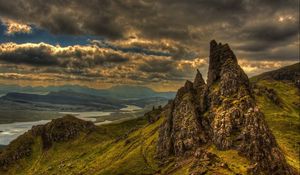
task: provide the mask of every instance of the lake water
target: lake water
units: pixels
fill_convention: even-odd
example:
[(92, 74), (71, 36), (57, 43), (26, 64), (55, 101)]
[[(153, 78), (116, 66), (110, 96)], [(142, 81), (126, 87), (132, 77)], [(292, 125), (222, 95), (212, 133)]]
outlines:
[[(29, 130), (32, 126), (44, 124), (50, 122), (50, 120), (40, 120), (42, 121), (24, 122), (19, 122), (4, 124), (0, 124), (0, 145), (6, 145), (19, 136)], [(96, 122), (96, 118), (104, 116), (107, 116), (115, 112), (92, 111), (89, 112), (60, 112), (58, 113), (64, 114), (68, 114), (73, 115), (78, 118), (88, 121)], [(135, 112), (142, 109), (140, 107), (132, 105), (126, 105), (126, 107), (121, 109), (117, 112), (127, 112), (125, 113), (131, 112)], [(100, 125), (112, 123), (115, 121), (104, 120), (106, 121), (94, 123), (97, 125)]]
[(111, 114), (113, 113), (111, 112), (106, 112), (96, 111), (93, 111), (89, 112), (60, 112), (60, 114), (66, 114), (64, 115), (68, 114), (72, 115), (80, 119), (90, 121), (95, 122), (97, 117), (106, 116), (110, 115)]
[(6, 124), (0, 124), (0, 145), (5, 145), (9, 144), (9, 143), (20, 135), (31, 129), (31, 127), (35, 125), (39, 125), (44, 124), (49, 122), (51, 120), (39, 120), (41, 121), (27, 122), (18, 122)]
[(133, 105), (126, 105), (126, 107), (125, 108), (121, 108), (120, 111), (125, 112), (131, 112), (140, 110), (143, 108)]

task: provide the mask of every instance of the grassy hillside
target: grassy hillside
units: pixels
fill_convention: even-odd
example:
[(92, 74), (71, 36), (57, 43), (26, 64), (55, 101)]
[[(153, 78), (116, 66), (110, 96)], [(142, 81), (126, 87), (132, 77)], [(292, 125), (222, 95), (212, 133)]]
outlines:
[(276, 93), (280, 100), (281, 104), (279, 105), (276, 104), (269, 98), (264, 94), (259, 95), (256, 93), (257, 102), (259, 106), (265, 114), (265, 118), (268, 123), (270, 128), (275, 136), (278, 143), (280, 147), (283, 151), (289, 164), (299, 170), (300, 160), (299, 162), (300, 140), (300, 116), (299, 118), (300, 110), (300, 93), (298, 88), (291, 82), (285, 82), (273, 80), (261, 80), (256, 83), (259, 86), (266, 87), (270, 89), (274, 89)]
[[(43, 174), (100, 174), (106, 175), (117, 174), (156, 174), (188, 174), (191, 167), (200, 162), (193, 158), (178, 160), (174, 161), (171, 157), (169, 163), (162, 165), (155, 159), (156, 149), (156, 142), (158, 138), (158, 129), (165, 118), (162, 118), (152, 124), (147, 124), (145, 117), (133, 120), (124, 122), (119, 124), (115, 124), (98, 127), (96, 131), (87, 135), (83, 134), (76, 139), (71, 141), (59, 143), (54, 143), (49, 150), (42, 150), (41, 138), (36, 138), (34, 142), (32, 155), (21, 160), (15, 165), (10, 168), (9, 171), (0, 173), (7, 174), (30, 174), (34, 175)], [(245, 172), (249, 163), (246, 159), (239, 156), (236, 151), (219, 151), (213, 147), (209, 147), (207, 151), (217, 155), (215, 162), (201, 161), (203, 165), (203, 172), (230, 174), (234, 172)]]
[[(148, 150), (147, 148), (155, 145), (150, 143), (158, 136), (153, 134), (159, 123), (147, 127), (143, 126), (139, 131), (134, 131), (136, 127), (140, 127), (146, 123), (146, 119), (138, 119), (130, 121), (124, 122), (121, 124), (117, 124), (98, 127), (96, 131), (90, 134), (86, 135), (83, 134), (76, 139), (68, 142), (56, 143), (47, 151), (42, 151), (41, 138), (36, 138), (33, 148), (33, 154), (25, 159), (21, 160), (18, 164), (9, 170), (6, 174), (76, 174), (80, 173), (89, 174), (95, 174), (96, 172), (100, 174), (116, 174), (131, 171), (132, 173), (143, 172), (153, 173), (153, 169), (151, 166), (152, 161), (146, 157), (154, 157), (150, 154), (154, 153)], [(123, 134), (131, 132), (131, 134)]]

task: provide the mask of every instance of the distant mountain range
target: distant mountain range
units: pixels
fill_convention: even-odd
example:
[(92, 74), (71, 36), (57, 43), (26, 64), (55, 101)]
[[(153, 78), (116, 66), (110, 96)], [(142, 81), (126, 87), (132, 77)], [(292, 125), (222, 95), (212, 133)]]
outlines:
[(69, 91), (60, 91), (56, 92), (51, 92), (45, 95), (36, 94), (16, 93), (8, 93), (4, 96), (0, 98), (1, 100), (12, 101), (22, 103), (47, 103), (55, 105), (55, 104), (68, 105), (79, 105), (91, 107), (108, 108), (113, 108), (111, 109), (124, 107), (124, 105), (120, 104), (120, 101), (103, 97), (89, 95), (81, 93)]
[[(29, 108), (42, 107), (55, 108), (55, 106), (61, 108), (65, 108), (68, 106), (83, 106), (80, 108), (89, 109), (93, 108), (99, 110), (107, 110), (124, 108), (126, 104), (127, 105), (134, 105), (138, 106), (143, 107), (148, 104), (157, 101), (168, 101), (168, 98), (162, 96), (160, 97), (156, 94), (153, 93), (153, 96), (144, 94), (145, 98), (132, 98), (122, 99), (117, 97), (123, 95), (119, 93), (120, 95), (108, 94), (103, 94), (103, 96), (89, 95), (91, 94), (62, 90), (64, 91), (50, 92), (47, 94), (33, 94), (27, 93), (11, 92), (4, 95), (0, 98), (0, 103), (14, 102), (15, 105), (20, 104), (25, 105), (23, 104), (29, 105)], [(128, 97), (133, 97), (133, 93), (131, 96), (129, 93)], [(143, 93), (141, 91), (140, 95), (141, 97)]]
[(74, 85), (54, 86), (43, 87), (39, 86), (35, 87), (29, 86), (21, 87), (23, 86), (11, 85), (0, 85), (0, 94), (5, 94), (14, 92), (15, 93), (23, 93), (40, 94), (44, 94), (52, 92), (62, 92), (60, 91), (68, 92), (66, 91), (71, 92), (84, 94), (109, 98), (124, 99), (133, 98), (138, 99), (142, 99), (152, 97), (161, 97), (169, 99), (174, 98), (175, 94), (175, 92), (157, 92), (148, 87), (138, 86), (122, 85), (114, 86), (110, 88), (106, 89), (96, 89), (83, 86)]
[(71, 111), (75, 112), (98, 111), (114, 111), (126, 107), (126, 105), (134, 105), (143, 108), (147, 106), (166, 104), (169, 99), (173, 98), (175, 94), (172, 92), (157, 92), (147, 87), (135, 86), (117, 86), (107, 89), (94, 89), (86, 87), (73, 85), (44, 87), (23, 87), (12, 85), (0, 85), (0, 123), (7, 123), (25, 121), (31, 121), (56, 118), (60, 116), (57, 112), (67, 112)]

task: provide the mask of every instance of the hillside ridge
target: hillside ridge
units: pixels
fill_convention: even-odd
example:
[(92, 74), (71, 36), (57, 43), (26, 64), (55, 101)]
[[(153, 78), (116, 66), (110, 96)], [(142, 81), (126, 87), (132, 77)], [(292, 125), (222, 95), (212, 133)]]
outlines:
[(264, 80), (274, 80), (285, 81), (289, 81), (293, 83), (300, 89), (300, 62), (298, 62), (298, 63), (280, 68), (276, 70), (265, 72), (259, 75), (255, 76), (251, 78), (255, 83), (255, 81)]

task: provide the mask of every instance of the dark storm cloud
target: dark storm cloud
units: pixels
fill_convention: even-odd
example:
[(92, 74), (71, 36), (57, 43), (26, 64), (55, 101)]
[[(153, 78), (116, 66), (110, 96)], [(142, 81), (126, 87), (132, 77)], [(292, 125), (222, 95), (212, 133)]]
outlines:
[(297, 36), (299, 32), (297, 21), (296, 20), (288, 23), (283, 23), (278, 22), (279, 24), (273, 22), (257, 24), (245, 27), (242, 30), (243, 35), (246, 41), (237, 48), (243, 51), (256, 52), (265, 51), (271, 48), (276, 47), (282, 45), (286, 45), (295, 41), (297, 41)]
[(154, 48), (148, 47), (145, 44), (141, 46), (142, 45), (135, 44), (131, 44), (128, 46), (123, 46), (116, 44), (111, 43), (103, 41), (94, 40), (90, 42), (95, 45), (96, 45), (101, 48), (108, 48), (112, 49), (116, 51), (121, 51), (125, 53), (140, 53), (148, 55), (159, 56), (170, 56), (174, 53), (170, 53), (166, 51), (161, 51), (151, 50)]
[(285, 11), (295, 13), (297, 10), (297, 1), (293, 0), (278, 0), (274, 1), (268, 0), (189, 0), (185, 1), (177, 0), (129, 0), (125, 1), (119, 0), (95, 0), (86, 2), (81, 0), (67, 0), (63, 1), (57, 0), (44, 1), (36, 0), (29, 0), (25, 1), (19, 0), (12, 1), (0, 0), (0, 15), (3, 17), (12, 18), (27, 23), (32, 23), (56, 33), (83, 34), (93, 34), (106, 36), (110, 38), (121, 38), (130, 35), (131, 30), (136, 31), (140, 31), (141, 35), (152, 38), (171, 38), (177, 40), (190, 40), (195, 38), (195, 36), (189, 27), (203, 27), (217, 23), (227, 23), (232, 26), (241, 27), (248, 21), (266, 18), (271, 18), (276, 12)]
[(120, 13), (112, 13), (117, 7), (115, 2), (108, 0), (91, 1), (87, 2), (78, 0), (67, 0), (63, 1), (57, 0), (45, 1), (35, 0), (21, 1), (23, 0), (11, 1), (0, 0), (0, 15), (5, 18), (13, 19), (21, 22), (34, 24), (35, 25), (46, 29), (53, 33), (66, 34), (90, 34), (103, 35), (112, 38), (119, 38), (123, 36), (124, 26), (119, 24), (118, 20)]
[(87, 46), (83, 47), (79, 46), (74, 46), (66, 47), (54, 46), (47, 44), (42, 43), (38, 44), (23, 44), (7, 43), (0, 45), (0, 61), (11, 63), (20, 64), (25, 64), (35, 66), (53, 66), (65, 68), (76, 69), (91, 68), (99, 66), (111, 66), (115, 64), (120, 64), (128, 61), (130, 59), (121, 53), (110, 51), (100, 50), (91, 46)]
[(13, 63), (23, 63), (38, 66), (50, 66), (59, 64), (59, 60), (48, 53), (47, 48), (42, 46), (43, 47), (29, 48), (18, 48), (16, 49), (12, 52), (4, 52), (0, 49), (1, 50), (0, 55), (0, 60)]
[[(213, 38), (234, 44), (240, 42), (242, 43), (251, 40), (264, 43), (266, 47), (272, 43), (274, 47), (284, 44), (278, 41), (296, 38), (298, 29), (297, 25), (299, 21), (298, 16), (297, 0), (254, 0), (250, 1), (246, 0), (188, 0), (186, 1), (178, 0), (95, 0), (86, 2), (81, 0), (67, 0), (63, 1), (57, 0), (44, 1), (36, 0), (26, 0), (28, 1), (16, 0), (12, 1), (0, 0), (0, 16), (28, 24), (32, 24), (58, 34), (91, 34), (100, 35), (112, 39), (121, 39), (134, 36), (151, 39), (152, 40), (164, 38), (175, 40), (191, 47), (202, 49)], [(248, 51), (265, 50), (264, 46), (258, 48), (250, 44), (251, 45), (240, 48)], [(294, 20), (286, 20), (282, 23), (278, 22), (278, 18), (286, 16), (287, 15), (293, 16)]]
[(139, 66), (139, 70), (146, 72), (151, 72), (166, 73), (171, 71), (174, 67), (174, 62), (171, 60), (148, 60)]
[(55, 34), (80, 34), (81, 32), (79, 27), (78, 29), (78, 25), (76, 22), (76, 18), (74, 18), (71, 16), (67, 15), (63, 13), (56, 13), (58, 14), (53, 14), (49, 19), (44, 21), (45, 20), (40, 21), (40, 25)]
[(266, 41), (271, 43), (274, 42), (281, 42), (289, 39), (292, 37), (297, 35), (299, 31), (298, 32), (297, 24), (293, 23), (295, 24), (288, 25), (284, 25), (280, 26), (267, 24), (265, 25), (261, 25), (255, 26), (251, 28), (246, 29), (245, 33), (247, 33), (249, 34), (248, 39), (254, 39), (258, 41)]
[(160, 41), (162, 40), (154, 41), (147, 41), (139, 40), (133, 41), (136, 39), (132, 38), (134, 39), (125, 40), (121, 40), (114, 42), (110, 42), (103, 40), (94, 40), (90, 41), (91, 43), (92, 44), (97, 46), (101, 48), (106, 48), (111, 49), (115, 51), (120, 51), (124, 53), (141, 54), (152, 56), (166, 56), (166, 57), (170, 56), (174, 60), (189, 59), (193, 59), (195, 58), (199, 55), (194, 51), (185, 46), (183, 46), (178, 43), (170, 41)]

